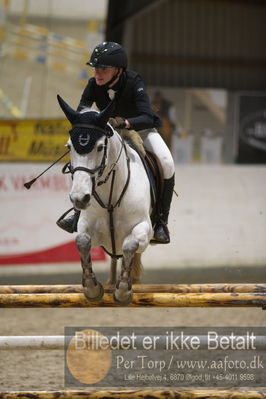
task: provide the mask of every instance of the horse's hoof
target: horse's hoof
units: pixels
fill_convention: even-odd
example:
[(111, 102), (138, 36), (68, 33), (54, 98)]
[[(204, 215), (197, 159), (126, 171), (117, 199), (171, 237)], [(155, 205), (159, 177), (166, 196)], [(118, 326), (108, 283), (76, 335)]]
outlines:
[(118, 286), (113, 293), (113, 298), (116, 303), (123, 306), (127, 306), (128, 304), (132, 302), (133, 294), (131, 289), (129, 292), (128, 287), (128, 283), (126, 282), (120, 282), (118, 285)]
[(96, 286), (92, 280), (92, 284), (89, 284), (83, 287), (84, 294), (87, 300), (92, 302), (96, 302), (101, 300), (104, 294), (104, 289), (101, 283), (97, 282), (97, 284)]

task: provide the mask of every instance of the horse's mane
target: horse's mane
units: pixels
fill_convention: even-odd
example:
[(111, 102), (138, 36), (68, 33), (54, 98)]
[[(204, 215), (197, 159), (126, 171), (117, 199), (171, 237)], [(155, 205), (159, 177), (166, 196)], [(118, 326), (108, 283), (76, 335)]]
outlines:
[(93, 111), (94, 112), (98, 112), (96, 113), (100, 112), (98, 110), (93, 108), (94, 107), (84, 107), (79, 111), (82, 115), (82, 113)]

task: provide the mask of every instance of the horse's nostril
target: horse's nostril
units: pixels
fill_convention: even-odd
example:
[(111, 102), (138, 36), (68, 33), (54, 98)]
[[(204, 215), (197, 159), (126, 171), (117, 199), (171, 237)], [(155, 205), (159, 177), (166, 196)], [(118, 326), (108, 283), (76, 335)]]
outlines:
[(88, 203), (90, 200), (90, 194), (86, 194), (86, 196), (85, 194), (82, 200), (84, 203)]

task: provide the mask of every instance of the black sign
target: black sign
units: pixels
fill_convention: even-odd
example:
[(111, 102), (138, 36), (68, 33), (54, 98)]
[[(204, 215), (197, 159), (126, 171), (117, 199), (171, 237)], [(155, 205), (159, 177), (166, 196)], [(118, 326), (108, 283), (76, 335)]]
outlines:
[(239, 141), (237, 161), (239, 163), (250, 163), (254, 164), (266, 163), (266, 95), (258, 95), (241, 95), (239, 102)]

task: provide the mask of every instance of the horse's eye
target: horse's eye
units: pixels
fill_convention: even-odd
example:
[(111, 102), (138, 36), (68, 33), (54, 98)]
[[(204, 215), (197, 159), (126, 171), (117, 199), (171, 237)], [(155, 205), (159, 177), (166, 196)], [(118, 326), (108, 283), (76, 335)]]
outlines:
[(97, 151), (100, 152), (103, 150), (104, 146), (105, 145), (101, 144), (97, 147)]

